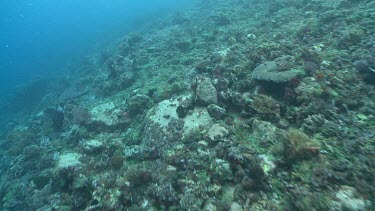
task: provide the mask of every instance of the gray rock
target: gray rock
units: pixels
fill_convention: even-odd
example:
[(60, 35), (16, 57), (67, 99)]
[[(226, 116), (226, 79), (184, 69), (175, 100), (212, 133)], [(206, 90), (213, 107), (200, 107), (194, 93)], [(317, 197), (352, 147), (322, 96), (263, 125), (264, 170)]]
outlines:
[(201, 76), (198, 76), (196, 80), (196, 105), (203, 106), (207, 106), (210, 104), (216, 104), (217, 102), (217, 93), (216, 89), (212, 83), (211, 82), (209, 78)]
[(226, 111), (225, 109), (218, 106), (214, 104), (210, 104), (207, 108), (207, 110), (211, 117), (215, 118), (216, 119), (221, 119), (225, 117), (226, 115)]
[(225, 139), (229, 134), (228, 130), (224, 127), (218, 124), (213, 124), (209, 130), (208, 131), (206, 135), (208, 139), (209, 140), (215, 142), (222, 141), (226, 140)]
[(123, 129), (127, 127), (130, 123), (130, 119), (128, 118), (124, 118), (124, 112), (121, 108), (122, 104), (121, 105), (117, 104), (114, 103), (116, 102), (110, 102), (106, 103), (102, 103), (97, 105), (93, 108), (90, 111), (90, 120), (88, 121), (87, 128), (88, 131), (113, 131), (119, 129)]
[(262, 64), (258, 65), (253, 71), (252, 76), (253, 79), (263, 81), (269, 81), (279, 83), (287, 82), (293, 78), (303, 74), (303, 71), (299, 69), (294, 68), (294, 66), (293, 57), (289, 56), (284, 56), (279, 58), (274, 61), (267, 61)]
[(89, 140), (83, 143), (83, 148), (85, 152), (90, 153), (98, 152), (104, 149), (105, 148), (103, 143), (100, 140), (94, 139), (90, 140)]
[(113, 127), (119, 123), (120, 121), (118, 117), (120, 115), (121, 111), (120, 109), (116, 108), (116, 106), (113, 102), (110, 102), (106, 103), (100, 104), (96, 106), (90, 111), (91, 123), (94, 122), (97, 124)]
[[(183, 101), (191, 96), (180, 96), (175, 99), (165, 100), (159, 103), (147, 112), (146, 121), (144, 124), (143, 141), (147, 140), (152, 142), (149, 144), (153, 144), (152, 140), (159, 138), (167, 140), (170, 135), (173, 131), (171, 131), (171, 126), (177, 127), (176, 122), (177, 121), (181, 123), (182, 127), (178, 128), (182, 134), (182, 138), (187, 137), (192, 133), (198, 130), (206, 130), (210, 128), (213, 123), (212, 119), (207, 112), (206, 108), (200, 107), (196, 107), (191, 110), (184, 118), (180, 118), (176, 108), (179, 103), (179, 98)], [(173, 137), (169, 140), (176, 140), (176, 137)], [(171, 135), (176, 136), (176, 133)]]

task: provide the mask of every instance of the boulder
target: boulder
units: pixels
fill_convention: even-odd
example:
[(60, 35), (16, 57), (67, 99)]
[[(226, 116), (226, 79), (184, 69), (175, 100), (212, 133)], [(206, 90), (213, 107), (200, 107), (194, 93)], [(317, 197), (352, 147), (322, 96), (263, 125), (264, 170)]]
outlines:
[(253, 70), (252, 77), (253, 79), (261, 81), (272, 82), (280, 83), (287, 82), (294, 78), (303, 74), (303, 71), (294, 67), (293, 57), (291, 56), (284, 56), (272, 61), (267, 61), (259, 65)]
[(195, 99), (196, 105), (201, 106), (207, 106), (211, 104), (216, 104), (217, 102), (217, 93), (216, 89), (209, 78), (201, 76), (198, 76), (196, 79), (196, 86), (195, 95), (196, 93)]
[(224, 127), (218, 124), (213, 124), (209, 130), (206, 135), (210, 141), (214, 141), (215, 142), (223, 140), (223, 139), (229, 135), (229, 134), (228, 130)]
[(226, 115), (226, 111), (225, 109), (218, 106), (214, 104), (210, 104), (207, 108), (207, 110), (211, 117), (215, 118), (216, 119), (223, 119)]
[(118, 122), (118, 118), (116, 114), (120, 114), (120, 110), (115, 108), (117, 107), (115, 105), (113, 102), (107, 102), (109, 103), (105, 103), (95, 106), (90, 112), (91, 121), (94, 122), (99, 122), (107, 126), (112, 126)]
[(189, 112), (190, 113), (183, 118), (180, 118), (177, 109), (181, 100), (181, 102), (185, 99), (189, 98), (189, 96), (180, 96), (175, 99), (165, 100), (159, 103), (147, 112), (146, 118), (144, 126), (143, 137), (143, 142), (146, 142), (158, 139), (169, 141), (176, 141), (182, 139), (187, 136), (196, 131), (201, 130), (206, 130), (210, 128), (213, 123), (212, 119), (205, 108), (201, 107), (196, 107)]
[(124, 111), (120, 109), (120, 107), (115, 105), (115, 103), (111, 102), (106, 103), (100, 104), (94, 107), (90, 112), (90, 120), (87, 129), (90, 131), (111, 131), (116, 130), (122, 128), (124, 128), (130, 124), (129, 119), (123, 118), (123, 115)]

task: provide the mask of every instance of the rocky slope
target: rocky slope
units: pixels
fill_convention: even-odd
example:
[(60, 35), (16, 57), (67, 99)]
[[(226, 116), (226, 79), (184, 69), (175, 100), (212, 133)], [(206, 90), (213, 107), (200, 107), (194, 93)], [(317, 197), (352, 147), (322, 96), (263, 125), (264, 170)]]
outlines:
[(0, 207), (4, 210), (320, 210), (374, 210), (374, 189), (375, 93), (375, 0), (339, 0), (331, 1), (277, 0), (273, 1), (257, 0), (202, 0), (195, 9), (177, 14), (141, 32), (130, 34), (113, 48), (105, 50), (97, 56), (91, 57), (67, 78), (48, 86), (50, 94), (46, 94), (23, 123), (10, 125), (1, 142), (1, 161)]

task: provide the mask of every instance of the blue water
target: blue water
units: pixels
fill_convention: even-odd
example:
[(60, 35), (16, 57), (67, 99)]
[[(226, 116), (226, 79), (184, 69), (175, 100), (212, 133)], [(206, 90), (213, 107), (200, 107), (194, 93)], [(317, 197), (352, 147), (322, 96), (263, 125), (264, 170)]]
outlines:
[(0, 95), (5, 96), (16, 86), (37, 77), (54, 76), (62, 74), (66, 69), (66, 63), (79, 61), (82, 57), (96, 53), (112, 42), (119, 39), (129, 32), (137, 30), (140, 18), (146, 22), (148, 18), (170, 14), (193, 4), (192, 0), (159, 0), (155, 1), (149, 0), (53, 0), (0, 0)]

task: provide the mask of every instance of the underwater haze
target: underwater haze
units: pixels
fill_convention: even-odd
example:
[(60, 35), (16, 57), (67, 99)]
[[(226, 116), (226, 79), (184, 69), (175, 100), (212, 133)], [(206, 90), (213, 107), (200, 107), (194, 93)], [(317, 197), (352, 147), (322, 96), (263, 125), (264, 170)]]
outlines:
[(146, 0), (113, 0), (109, 1), (101, 0), (67, 0), (63, 1), (55, 0), (0, 0), (0, 89), (3, 96), (15, 86), (24, 82), (40, 76), (54, 77), (66, 69), (67, 63), (78, 60), (83, 57), (91, 54), (108, 43), (120, 38), (130, 31), (137, 30), (141, 27), (134, 24), (136, 20), (142, 18), (147, 22), (147, 17), (159, 15), (159, 17), (191, 6), (192, 1), (186, 0), (175, 1), (171, 0), (160, 0), (156, 1)]

